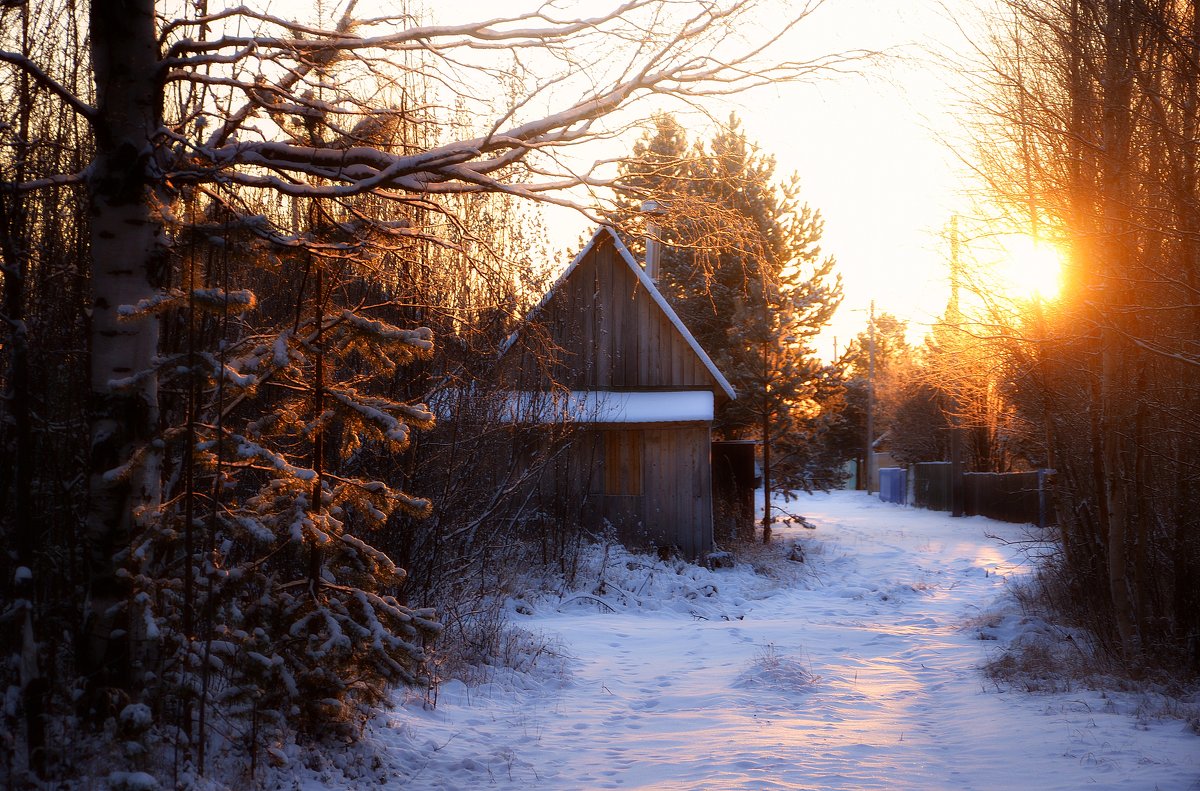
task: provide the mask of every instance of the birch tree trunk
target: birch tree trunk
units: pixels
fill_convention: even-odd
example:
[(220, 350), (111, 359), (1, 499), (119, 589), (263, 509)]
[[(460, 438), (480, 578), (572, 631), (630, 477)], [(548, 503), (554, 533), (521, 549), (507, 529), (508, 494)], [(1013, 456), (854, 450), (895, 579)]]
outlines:
[(158, 423), (158, 399), (154, 364), (159, 332), (156, 316), (146, 313), (121, 319), (121, 306), (133, 306), (156, 295), (165, 263), (160, 223), (152, 211), (150, 186), (154, 175), (154, 137), (161, 125), (161, 101), (153, 0), (124, 0), (91, 4), (90, 29), (97, 112), (94, 124), (96, 152), (88, 177), (91, 217), (91, 315), (90, 474), (86, 532), (89, 572), (85, 610), (86, 643), (80, 662), (93, 690), (111, 686), (126, 688), (133, 683), (128, 622), (124, 613), (128, 585), (119, 573), (138, 520), (153, 518), (160, 500), (159, 451), (152, 442)]

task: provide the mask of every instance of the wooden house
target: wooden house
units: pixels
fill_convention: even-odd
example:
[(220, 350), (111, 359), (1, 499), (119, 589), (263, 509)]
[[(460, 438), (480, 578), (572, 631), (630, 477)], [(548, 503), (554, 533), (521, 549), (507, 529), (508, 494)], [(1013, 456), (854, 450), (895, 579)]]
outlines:
[(694, 559), (713, 549), (711, 429), (715, 408), (737, 395), (655, 286), (655, 261), (645, 270), (611, 229), (600, 228), (505, 346), (502, 368), (513, 393), (514, 417), (518, 422), (567, 424), (573, 429), (568, 450), (550, 473), (543, 475), (540, 486), (546, 496), (566, 498), (587, 528), (600, 529), (610, 524), (627, 545), (671, 549)]

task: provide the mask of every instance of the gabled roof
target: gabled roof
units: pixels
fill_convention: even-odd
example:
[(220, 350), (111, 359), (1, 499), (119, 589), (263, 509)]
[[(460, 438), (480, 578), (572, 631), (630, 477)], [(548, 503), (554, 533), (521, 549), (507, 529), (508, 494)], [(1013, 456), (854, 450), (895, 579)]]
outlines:
[(549, 302), (559, 287), (566, 282), (600, 240), (606, 237), (611, 239), (617, 252), (649, 296), (676, 329), (730, 399), (737, 399), (737, 393), (727, 379), (720, 371), (661, 293), (654, 282), (637, 262), (613, 229), (607, 226), (601, 226), (541, 299), (530, 311), (522, 323), (500, 347), (499, 353), (501, 357), (514, 345), (523, 326), (534, 320)]

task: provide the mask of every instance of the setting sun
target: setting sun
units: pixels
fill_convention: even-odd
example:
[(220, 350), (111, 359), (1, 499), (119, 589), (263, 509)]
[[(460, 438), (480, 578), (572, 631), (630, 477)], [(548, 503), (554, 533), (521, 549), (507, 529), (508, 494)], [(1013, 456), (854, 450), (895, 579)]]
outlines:
[(994, 267), (994, 272), (1006, 292), (1014, 297), (1052, 299), (1060, 292), (1063, 263), (1063, 253), (1057, 245), (1025, 235), (1012, 235), (1000, 239), (1000, 257)]

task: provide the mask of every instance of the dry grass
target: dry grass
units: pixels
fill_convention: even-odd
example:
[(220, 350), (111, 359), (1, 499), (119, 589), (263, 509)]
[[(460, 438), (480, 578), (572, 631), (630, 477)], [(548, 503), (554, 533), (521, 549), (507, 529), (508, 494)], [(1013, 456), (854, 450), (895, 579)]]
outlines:
[[(1170, 719), (1183, 721), (1200, 736), (1200, 687), (1193, 682), (1182, 682), (1170, 673), (1141, 664), (1130, 663), (1102, 648), (1084, 625), (1062, 626), (1056, 624), (1070, 623), (1070, 615), (1054, 604), (1068, 600), (1056, 588), (1057, 578), (1040, 573), (1033, 581), (1013, 589), (1014, 597), (1021, 608), (1027, 626), (1014, 640), (994, 655), (983, 667), (983, 674), (998, 689), (1009, 689), (1038, 694), (1069, 693), (1077, 689), (1099, 690), (1115, 711), (1117, 706), (1112, 695), (1127, 695), (1125, 706), (1142, 727), (1152, 720)], [(985, 613), (967, 624), (967, 628), (978, 630), (980, 639), (996, 639), (987, 632), (1000, 626), (1002, 617), (995, 613)]]
[(492, 681), (498, 668), (506, 668), (521, 673), (530, 673), (550, 666), (554, 674), (565, 674), (567, 655), (559, 638), (517, 627), (511, 622), (499, 600), (475, 602), (475, 609), (453, 609), (444, 614), (445, 631), (431, 653), (430, 663), (435, 683), (455, 678), (470, 686), (478, 686)]
[(985, 665), (983, 669), (984, 675), (999, 689), (1016, 689), (1029, 693), (1046, 693), (1069, 692), (1076, 686), (1082, 684), (1086, 687), (1088, 679), (1094, 679), (1094, 673), (1072, 656), (1071, 652), (1063, 650), (1049, 641), (1029, 641), (1012, 644)]
[(736, 683), (739, 688), (757, 690), (768, 690), (787, 693), (806, 691), (819, 681), (820, 677), (812, 673), (807, 663), (779, 653), (772, 643), (760, 647), (756, 656), (747, 669), (741, 675)]
[[(1069, 692), (1076, 687), (1101, 688), (1112, 685), (1102, 655), (1085, 630), (1056, 625), (1071, 622), (1054, 604), (1060, 600), (1049, 576), (1039, 573), (1030, 581), (1012, 586), (1010, 590), (1022, 613), (1025, 626), (1021, 633), (990, 660), (983, 668), (984, 675), (999, 688), (1020, 690), (1032, 693)], [(980, 639), (989, 639), (989, 630), (1000, 626), (1001, 616), (995, 613), (986, 613), (975, 620)]]
[(819, 542), (804, 541), (796, 539), (781, 539), (765, 545), (760, 542), (738, 544), (731, 550), (737, 561), (751, 565), (757, 575), (787, 584), (795, 584), (812, 577), (814, 573), (812, 564), (796, 558), (811, 558), (820, 554), (821, 546)]

